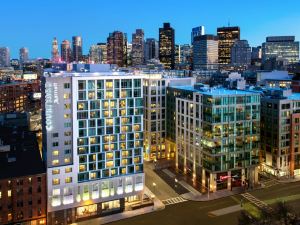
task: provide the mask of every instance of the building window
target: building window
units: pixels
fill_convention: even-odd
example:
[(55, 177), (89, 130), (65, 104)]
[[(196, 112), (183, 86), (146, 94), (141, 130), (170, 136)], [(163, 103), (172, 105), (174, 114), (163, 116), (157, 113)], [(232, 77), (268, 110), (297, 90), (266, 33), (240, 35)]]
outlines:
[(56, 159), (52, 161), (52, 165), (55, 166), (59, 164), (59, 161), (60, 160)]
[(59, 151), (58, 150), (54, 150), (52, 153), (53, 156), (58, 156), (59, 155)]
[(69, 157), (68, 157), (64, 159), (65, 164), (66, 163), (70, 163), (71, 162), (71, 158)]
[(72, 183), (72, 177), (68, 177), (66, 178), (65, 179), (65, 183)]
[(55, 169), (53, 170), (52, 171), (52, 175), (55, 175), (60, 174), (60, 170), (59, 169)]
[(57, 133), (53, 133), (52, 136), (54, 138), (56, 138), (60, 135)]
[(70, 99), (70, 96), (72, 96), (68, 93), (64, 93), (64, 99)]
[(72, 168), (70, 167), (69, 167), (65, 169), (65, 173), (69, 173), (72, 172)]
[(55, 147), (59, 146), (59, 142), (54, 142), (53, 141), (52, 146)]
[(71, 104), (64, 104), (64, 109), (67, 110), (71, 108)]
[(60, 179), (56, 178), (55, 177), (52, 181), (52, 185), (59, 185), (60, 183)]
[(65, 89), (69, 89), (70, 87), (70, 83), (64, 83), (64, 87)]
[(68, 132), (64, 132), (64, 136), (71, 136), (71, 131), (66, 131)]
[(64, 114), (64, 118), (67, 119), (71, 118), (71, 114)]
[(10, 196), (11, 198), (11, 190), (8, 190), (7, 194), (9, 198)]

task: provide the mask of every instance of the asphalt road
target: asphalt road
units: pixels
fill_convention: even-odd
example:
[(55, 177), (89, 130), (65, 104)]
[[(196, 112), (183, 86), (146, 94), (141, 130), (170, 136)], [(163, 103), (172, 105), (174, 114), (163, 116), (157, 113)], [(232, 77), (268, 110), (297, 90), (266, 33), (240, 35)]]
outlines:
[[(164, 210), (139, 216), (127, 219), (112, 223), (109, 224), (114, 225), (187, 225), (197, 225), (201, 224), (206, 225), (237, 225), (238, 223), (239, 212), (238, 212), (216, 217), (211, 217), (207, 214), (212, 211), (224, 208), (238, 204), (241, 195), (237, 195), (233, 197), (228, 197), (207, 202), (194, 202), (190, 201), (167, 206)], [(285, 184), (280, 184), (264, 189), (256, 190), (250, 193), (252, 194), (261, 200), (265, 200), (276, 199), (281, 197), (294, 196), (300, 195), (300, 181), (295, 183)], [(294, 199), (287, 202), (294, 207), (296, 211), (300, 212), (300, 199)]]

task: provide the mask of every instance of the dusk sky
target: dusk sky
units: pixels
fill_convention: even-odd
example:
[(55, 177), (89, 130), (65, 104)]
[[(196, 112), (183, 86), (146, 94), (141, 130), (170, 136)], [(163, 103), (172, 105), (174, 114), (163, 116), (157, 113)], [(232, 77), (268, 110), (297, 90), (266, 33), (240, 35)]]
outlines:
[(204, 25), (207, 34), (216, 34), (216, 27), (227, 26), (229, 21), (232, 26), (241, 26), (241, 39), (247, 39), (251, 46), (261, 45), (266, 36), (277, 35), (295, 35), (298, 42), (300, 38), (300, 0), (225, 0), (217, 0), (213, 1), (205, 0), (114, 0), (45, 0), (41, 1), (35, 0), (21, 0), (9, 1), (5, 0), (1, 2), (0, 25), (1, 29), (0, 40), (0, 46), (6, 46), (10, 48), (12, 58), (18, 57), (18, 49), (24, 46), (29, 48), (30, 58), (41, 57), (50, 57), (52, 37), (57, 37), (59, 42), (65, 39), (71, 40), (72, 35), (81, 35), (83, 39), (84, 54), (87, 54), (89, 46), (98, 42), (105, 42), (110, 31), (119, 30), (127, 33), (130, 42), (131, 36), (136, 28), (142, 28), (145, 32), (145, 38), (150, 37), (158, 38), (158, 28), (162, 26), (163, 22), (170, 22), (175, 31), (175, 41), (179, 44), (190, 43), (190, 34), (192, 27)]

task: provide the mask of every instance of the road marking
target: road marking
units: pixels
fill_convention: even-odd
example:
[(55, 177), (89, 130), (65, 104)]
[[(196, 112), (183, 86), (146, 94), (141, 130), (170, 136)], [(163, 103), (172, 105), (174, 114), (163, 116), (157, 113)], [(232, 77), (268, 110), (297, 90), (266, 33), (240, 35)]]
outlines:
[(272, 179), (270, 180), (269, 180), (262, 182), (262, 185), (266, 188), (267, 188), (280, 184), (280, 182), (278, 180)]
[(173, 198), (167, 199), (162, 201), (165, 205), (169, 205), (176, 204), (187, 201), (187, 200), (181, 197), (175, 197)]
[(261, 209), (264, 209), (268, 211), (272, 211), (273, 210), (269, 205), (262, 201), (257, 198), (251, 194), (249, 193), (243, 193), (245, 194), (241, 194), (241, 195), (255, 205)]
[(240, 205), (233, 205), (235, 206), (231, 206), (224, 208), (212, 211), (208, 213), (208, 216), (212, 216), (210, 217), (214, 216), (217, 217), (215, 216), (220, 216), (236, 212), (240, 211), (242, 209)]

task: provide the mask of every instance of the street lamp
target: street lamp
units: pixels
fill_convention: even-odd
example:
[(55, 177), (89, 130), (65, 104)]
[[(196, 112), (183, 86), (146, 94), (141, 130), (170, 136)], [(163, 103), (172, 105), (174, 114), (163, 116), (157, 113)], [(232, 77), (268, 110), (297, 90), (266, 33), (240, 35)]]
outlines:
[(175, 181), (175, 188), (177, 188), (178, 179), (177, 181), (176, 177), (174, 181)]
[(154, 193), (155, 191), (156, 183), (154, 182), (153, 181), (152, 185), (154, 189)]

